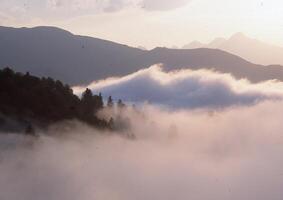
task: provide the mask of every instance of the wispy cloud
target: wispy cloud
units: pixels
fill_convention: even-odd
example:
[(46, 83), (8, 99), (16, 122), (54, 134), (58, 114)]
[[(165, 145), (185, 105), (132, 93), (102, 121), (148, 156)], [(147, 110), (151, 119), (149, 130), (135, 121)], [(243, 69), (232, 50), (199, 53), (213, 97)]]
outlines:
[(106, 11), (111, 12), (120, 10), (129, 7), (138, 7), (145, 10), (168, 10), (177, 8), (185, 5), (191, 0), (178, 0), (174, 1), (168, 0), (95, 0), (97, 1), (89, 0), (48, 0), (48, 5), (52, 7), (58, 8), (62, 8), (83, 9), (94, 9)]
[[(31, 24), (35, 21), (40, 23), (33, 23), (38, 25), (42, 25), (46, 23), (55, 22), (67, 20), (74, 19), (85, 16), (96, 16), (106, 14), (114, 14), (120, 11), (124, 11), (127, 12), (132, 10), (145, 11), (161, 11), (174, 9), (183, 6), (191, 0), (184, 0), (172, 1), (166, 0), (162, 1), (158, 0), (154, 0), (150, 1), (146, 0), (45, 0), (41, 1), (33, 0), (22, 1), (18, 0), (1, 0), (0, 3), (0, 23), (4, 25), (7, 24), (9, 25), (16, 24), (21, 26)], [(10, 16), (8, 18), (4, 16)]]

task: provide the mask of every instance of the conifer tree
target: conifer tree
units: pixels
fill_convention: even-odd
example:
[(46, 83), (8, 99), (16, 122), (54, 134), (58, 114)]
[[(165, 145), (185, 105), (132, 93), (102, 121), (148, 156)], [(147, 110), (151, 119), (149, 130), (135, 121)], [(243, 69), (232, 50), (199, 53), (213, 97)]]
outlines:
[(107, 106), (110, 108), (114, 107), (113, 106), (113, 100), (111, 96), (108, 97)]

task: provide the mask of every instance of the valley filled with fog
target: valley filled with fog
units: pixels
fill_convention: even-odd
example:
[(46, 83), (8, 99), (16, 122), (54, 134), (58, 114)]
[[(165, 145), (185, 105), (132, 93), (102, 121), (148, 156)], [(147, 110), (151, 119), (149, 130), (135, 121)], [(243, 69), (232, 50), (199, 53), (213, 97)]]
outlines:
[[(55, 199), (66, 200), (87, 200), (91, 199), (102, 200), (157, 200), (185, 199), (198, 200), (208, 199), (215, 200), (252, 200), (278, 200), (282, 199), (283, 170), (283, 139), (282, 135), (283, 125), (281, 121), (283, 117), (283, 84), (273, 80), (255, 84), (243, 79), (239, 80), (230, 75), (207, 70), (187, 70), (171, 72), (164, 72), (161, 66), (153, 66), (126, 76), (96, 81), (88, 86), (94, 93), (102, 92), (105, 96), (113, 95), (115, 101), (122, 98), (127, 106), (121, 110), (117, 108), (101, 110), (98, 115), (105, 118), (113, 116), (114, 120), (121, 119), (126, 122), (126, 127), (116, 131), (99, 130), (75, 120), (62, 122), (51, 125), (47, 130), (40, 130), (37, 137), (11, 133), (0, 134), (0, 199), (45, 200)], [(79, 97), (86, 87), (79, 86), (72, 88)]]
[(283, 200), (283, 195), (283, 1), (273, 0), (82, 0), (0, 0), (0, 200)]

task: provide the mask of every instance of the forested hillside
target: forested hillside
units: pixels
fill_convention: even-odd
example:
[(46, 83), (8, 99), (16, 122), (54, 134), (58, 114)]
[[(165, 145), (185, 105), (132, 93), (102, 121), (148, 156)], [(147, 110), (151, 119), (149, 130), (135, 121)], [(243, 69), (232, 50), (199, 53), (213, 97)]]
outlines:
[(73, 93), (72, 89), (67, 85), (58, 80), (54, 80), (51, 78), (39, 78), (28, 73), (24, 74), (15, 72), (9, 68), (6, 68), (0, 71), (0, 129), (9, 129), (9, 124), (11, 121), (16, 122), (27, 129), (31, 129), (32, 124), (41, 127), (45, 127), (51, 124), (65, 120), (76, 119), (98, 128), (110, 128), (110, 125), (108, 121), (97, 118), (95, 114), (104, 107), (103, 102), (102, 94), (94, 95), (92, 93), (88, 88), (83, 94), (81, 99), (75, 95)]

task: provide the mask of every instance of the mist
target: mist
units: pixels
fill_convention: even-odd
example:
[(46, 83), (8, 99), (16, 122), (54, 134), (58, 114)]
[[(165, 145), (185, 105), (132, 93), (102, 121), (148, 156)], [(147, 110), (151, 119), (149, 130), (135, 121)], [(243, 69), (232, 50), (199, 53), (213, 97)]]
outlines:
[(0, 200), (12, 200), (16, 199), (29, 200), (37, 199), (84, 200), (95, 199), (100, 200), (124, 200), (189, 199), (196, 200), (207, 199), (224, 200), (228, 199), (237, 200), (278, 200), (282, 198), (283, 170), (283, 161), (282, 157), (283, 147), (282, 126), (283, 101), (268, 100), (252, 106), (243, 106), (217, 111), (212, 111), (208, 109), (186, 109), (170, 111), (151, 105), (144, 105), (139, 111), (129, 108), (119, 114), (124, 118), (130, 119), (128, 131), (136, 135), (135, 139), (129, 139), (120, 132), (114, 133), (98, 131), (78, 122), (67, 122), (55, 125), (35, 139), (14, 134), (0, 135), (1, 140), (0, 167)]
[[(87, 86), (95, 93), (101, 92), (105, 96), (111, 95), (117, 99), (121, 99), (127, 102), (140, 104), (147, 103), (153, 105), (176, 109), (206, 108), (215, 109), (219, 109), (236, 106), (251, 105), (267, 100), (271, 100), (282, 99), (283, 95), (283, 83), (272, 80), (255, 84), (250, 83), (247, 79), (235, 79), (232, 75), (204, 69), (202, 70), (183, 70), (167, 72), (163, 70), (162, 65), (154, 65), (149, 68), (121, 77), (97, 81)], [(85, 87), (74, 87), (74, 92), (79, 95), (85, 90)]]

